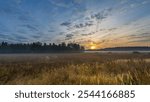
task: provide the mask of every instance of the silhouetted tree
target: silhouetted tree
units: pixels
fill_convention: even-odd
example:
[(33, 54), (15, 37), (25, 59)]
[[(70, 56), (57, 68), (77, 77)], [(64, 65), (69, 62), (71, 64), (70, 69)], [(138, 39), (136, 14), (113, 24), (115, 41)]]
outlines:
[(42, 44), (41, 42), (25, 43), (9, 44), (7, 42), (4, 42), (0, 43), (0, 53), (35, 53), (33, 52), (38, 53), (43, 53), (47, 52), (45, 53), (52, 52), (70, 52), (83, 51), (84, 49), (84, 47), (79, 45), (80, 44), (71, 43), (67, 44), (64, 42), (60, 44), (58, 44), (58, 45), (54, 43), (52, 45), (51, 43), (47, 44), (46, 43)]

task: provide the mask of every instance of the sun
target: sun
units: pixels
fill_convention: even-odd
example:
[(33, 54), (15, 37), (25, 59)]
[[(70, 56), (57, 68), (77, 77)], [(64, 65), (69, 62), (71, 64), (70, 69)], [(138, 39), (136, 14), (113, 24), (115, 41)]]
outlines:
[(91, 46), (90, 49), (92, 50), (96, 49), (96, 46)]

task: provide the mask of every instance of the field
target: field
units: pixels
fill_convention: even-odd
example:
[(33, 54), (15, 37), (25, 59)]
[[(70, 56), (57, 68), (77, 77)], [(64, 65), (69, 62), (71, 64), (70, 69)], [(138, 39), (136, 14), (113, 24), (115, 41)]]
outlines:
[(113, 53), (72, 53), (68, 54), (7, 54), (9, 55), (1, 54), (0, 57), (0, 84), (5, 85), (92, 85), (90, 84), (99, 85), (133, 85), (143, 85), (149, 84), (150, 86), (150, 55), (149, 53), (145, 54), (139, 53), (130, 53), (132, 54), (126, 53)]

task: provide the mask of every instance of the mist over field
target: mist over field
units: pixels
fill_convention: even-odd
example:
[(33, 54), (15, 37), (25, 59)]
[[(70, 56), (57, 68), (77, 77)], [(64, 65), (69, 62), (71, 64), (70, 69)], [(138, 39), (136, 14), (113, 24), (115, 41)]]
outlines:
[(38, 84), (45, 85), (82, 85), (92, 85), (90, 84), (99, 85), (104, 85), (102, 84), (109, 85), (125, 85), (136, 85), (141, 84), (143, 85), (150, 84), (150, 54), (146, 53), (141, 54), (127, 53), (82, 53), (62, 54), (58, 53), (60, 54), (11, 54), (3, 55), (5, 54), (0, 55), (0, 84), (4, 84), (11, 85), (9, 84), (22, 85), (27, 85), (25, 84), (34, 85), (32, 84), (40, 85)]

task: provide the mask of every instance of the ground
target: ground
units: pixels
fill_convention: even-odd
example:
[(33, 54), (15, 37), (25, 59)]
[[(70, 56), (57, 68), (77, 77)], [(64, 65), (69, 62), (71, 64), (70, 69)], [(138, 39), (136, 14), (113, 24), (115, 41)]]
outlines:
[(114, 53), (70, 53), (62, 54), (58, 53), (60, 54), (1, 54), (0, 57), (0, 84), (5, 85), (34, 85), (32, 84), (41, 85), (92, 85), (90, 84), (99, 85), (121, 85), (119, 84), (128, 85), (136, 85), (140, 84), (141, 85), (150, 84), (150, 54), (148, 53)]

